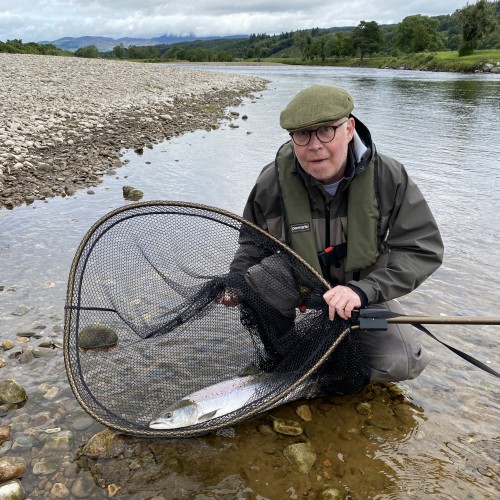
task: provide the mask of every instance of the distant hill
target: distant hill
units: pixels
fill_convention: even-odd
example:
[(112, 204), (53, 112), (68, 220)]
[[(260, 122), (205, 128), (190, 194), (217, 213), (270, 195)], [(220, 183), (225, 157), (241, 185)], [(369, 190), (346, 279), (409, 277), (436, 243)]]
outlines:
[(180, 36), (164, 35), (148, 39), (144, 38), (138, 38), (124, 37), (117, 39), (99, 36), (64, 37), (53, 41), (40, 41), (39, 44), (51, 44), (60, 49), (73, 52), (80, 48), (95, 45), (100, 52), (110, 51), (116, 46), (122, 44), (126, 49), (131, 45), (140, 46), (163, 45), (168, 45), (176, 43), (207, 40), (222, 39), (231, 39), (248, 38), (248, 35), (237, 35), (222, 37), (218, 36), (206, 37), (197, 37), (192, 35)]

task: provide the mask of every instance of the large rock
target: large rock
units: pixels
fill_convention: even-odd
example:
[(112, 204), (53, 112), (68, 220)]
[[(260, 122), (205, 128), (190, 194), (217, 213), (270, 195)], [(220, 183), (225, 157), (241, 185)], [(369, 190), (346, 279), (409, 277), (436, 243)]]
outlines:
[(0, 499), (5, 500), (24, 500), (25, 496), (25, 492), (20, 482), (16, 480), (11, 480), (0, 485)]
[(0, 482), (4, 482), (13, 479), (22, 477), (26, 469), (26, 464), (23, 458), (17, 457), (6, 456), (4, 457), (0, 457)]
[(5, 403), (21, 403), (27, 399), (27, 395), (25, 389), (16, 381), (12, 379), (7, 379), (0, 382), (0, 402)]
[(116, 345), (118, 341), (118, 335), (113, 329), (108, 326), (103, 324), (96, 323), (85, 326), (79, 333), (78, 338), (78, 343), (79, 347), (86, 350), (91, 349), (101, 349), (111, 347)]
[(288, 446), (284, 449), (283, 454), (292, 465), (300, 472), (305, 474), (309, 473), (316, 460), (317, 456), (313, 448), (310, 443), (296, 443)]
[(82, 453), (87, 456), (93, 458), (112, 458), (117, 456), (124, 452), (126, 445), (125, 439), (123, 436), (116, 433), (110, 429), (106, 429), (93, 436), (83, 448)]

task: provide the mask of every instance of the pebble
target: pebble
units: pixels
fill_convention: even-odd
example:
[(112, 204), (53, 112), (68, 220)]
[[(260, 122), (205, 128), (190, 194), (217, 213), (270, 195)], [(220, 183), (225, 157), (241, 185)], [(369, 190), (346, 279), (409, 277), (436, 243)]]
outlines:
[(26, 464), (23, 458), (6, 456), (0, 458), (0, 482), (4, 482), (13, 479), (22, 477), (26, 469)]
[(18, 403), (22, 402), (26, 400), (27, 396), (25, 389), (16, 381), (12, 379), (7, 379), (0, 382), (0, 402), (7, 403)]
[(273, 418), (273, 430), (278, 433), (286, 435), (295, 436), (301, 435), (303, 433), (303, 429), (299, 422), (294, 421), (296, 420), (277, 418)]
[(12, 340), (8, 339), (6, 339), (2, 341), (2, 349), (5, 351), (9, 350), (13, 348), (14, 348), (15, 344)]
[(58, 498), (66, 498), (70, 496), (70, 492), (66, 485), (63, 483), (55, 483), (52, 487), (50, 493), (53, 497)]
[(10, 425), (4, 425), (0, 426), (0, 444), (10, 440), (11, 438), (12, 430), (12, 426)]
[(310, 407), (306, 404), (302, 404), (295, 408), (295, 410), (296, 414), (304, 421), (308, 421), (306, 422), (312, 421), (312, 413)]
[(13, 480), (0, 484), (0, 499), (17, 500), (23, 500), (25, 497), (25, 492), (20, 482), (16, 480)]
[(288, 446), (284, 449), (283, 454), (296, 468), (300, 472), (305, 474), (309, 473), (316, 460), (317, 456), (310, 443), (295, 443)]
[(55, 472), (59, 469), (59, 462), (57, 458), (49, 457), (43, 457), (38, 462), (34, 464), (33, 469), (33, 474), (38, 475), (46, 475), (51, 474)]

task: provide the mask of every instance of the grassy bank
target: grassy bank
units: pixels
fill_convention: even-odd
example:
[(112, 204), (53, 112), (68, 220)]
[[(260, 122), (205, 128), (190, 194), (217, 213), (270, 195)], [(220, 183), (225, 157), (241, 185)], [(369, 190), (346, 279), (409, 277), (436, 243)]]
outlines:
[(407, 69), (469, 73), (481, 71), (482, 67), (487, 63), (495, 65), (500, 61), (500, 50), (487, 50), (483, 51), (476, 51), (473, 55), (460, 57), (456, 51), (420, 53), (396, 57), (388, 56), (382, 56), (366, 57), (362, 60), (358, 58), (334, 59), (304, 61), (299, 58), (267, 58), (262, 61), (297, 65), (362, 67), (381, 68)]

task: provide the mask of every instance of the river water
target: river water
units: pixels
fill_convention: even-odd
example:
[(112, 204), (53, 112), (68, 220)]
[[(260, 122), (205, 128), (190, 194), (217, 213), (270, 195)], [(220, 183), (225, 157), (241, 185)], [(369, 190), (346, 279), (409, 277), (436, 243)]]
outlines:
[[(195, 66), (199, 69), (234, 72), (268, 78), (269, 88), (233, 110), (241, 116), (225, 122), (218, 130), (189, 133), (144, 150), (143, 155), (124, 150), (128, 164), (89, 193), (82, 191), (72, 197), (47, 200), (0, 213), (0, 338), (14, 339), (29, 331), (60, 340), (68, 275), (78, 244), (95, 221), (110, 211), (127, 203), (122, 196), (122, 186), (128, 183), (145, 191), (143, 201), (163, 199), (203, 203), (241, 214), (247, 196), (262, 166), (273, 160), (277, 147), (287, 140), (287, 135), (279, 126), (279, 112), (300, 89), (315, 83), (340, 85), (351, 91), (356, 103), (354, 114), (369, 127), (379, 151), (401, 160), (423, 192), (441, 228), (445, 246), (444, 265), (417, 290), (401, 300), (408, 313), (436, 316), (453, 315), (500, 316), (500, 119), (500, 76), (343, 68), (315, 68), (284, 66)], [(363, 478), (391, 474), (392, 482), (370, 489), (372, 498), (496, 498), (499, 490), (500, 428), (499, 381), (466, 362), (436, 342), (421, 336), (434, 358), (419, 379), (398, 384), (419, 413), (412, 430), (383, 441), (373, 448), (351, 450), (352, 459), (373, 458), (364, 469)], [(103, 427), (97, 424), (82, 425), (83, 417), (66, 382), (62, 355), (21, 365), (10, 359), (7, 366), (0, 369), (0, 379), (14, 378), (24, 385), (31, 396), (23, 410), (11, 411), (2, 418), (2, 425), (12, 423), (15, 437), (27, 429), (27, 414), (61, 414), (60, 420), (52, 418), (55, 428), (72, 428), (75, 438), (64, 460), (71, 461), (71, 451)], [(438, 337), (499, 370), (498, 339), (499, 326), (430, 326)], [(41, 477), (29, 465), (22, 483), (29, 492), (40, 486)], [(29, 453), (20, 445), (15, 449), (1, 449), (13, 455)], [(280, 492), (268, 498), (293, 498), (293, 493)], [(346, 490), (354, 491), (356, 486), (346, 483)], [(80, 425), (63, 424), (79, 419)]]

